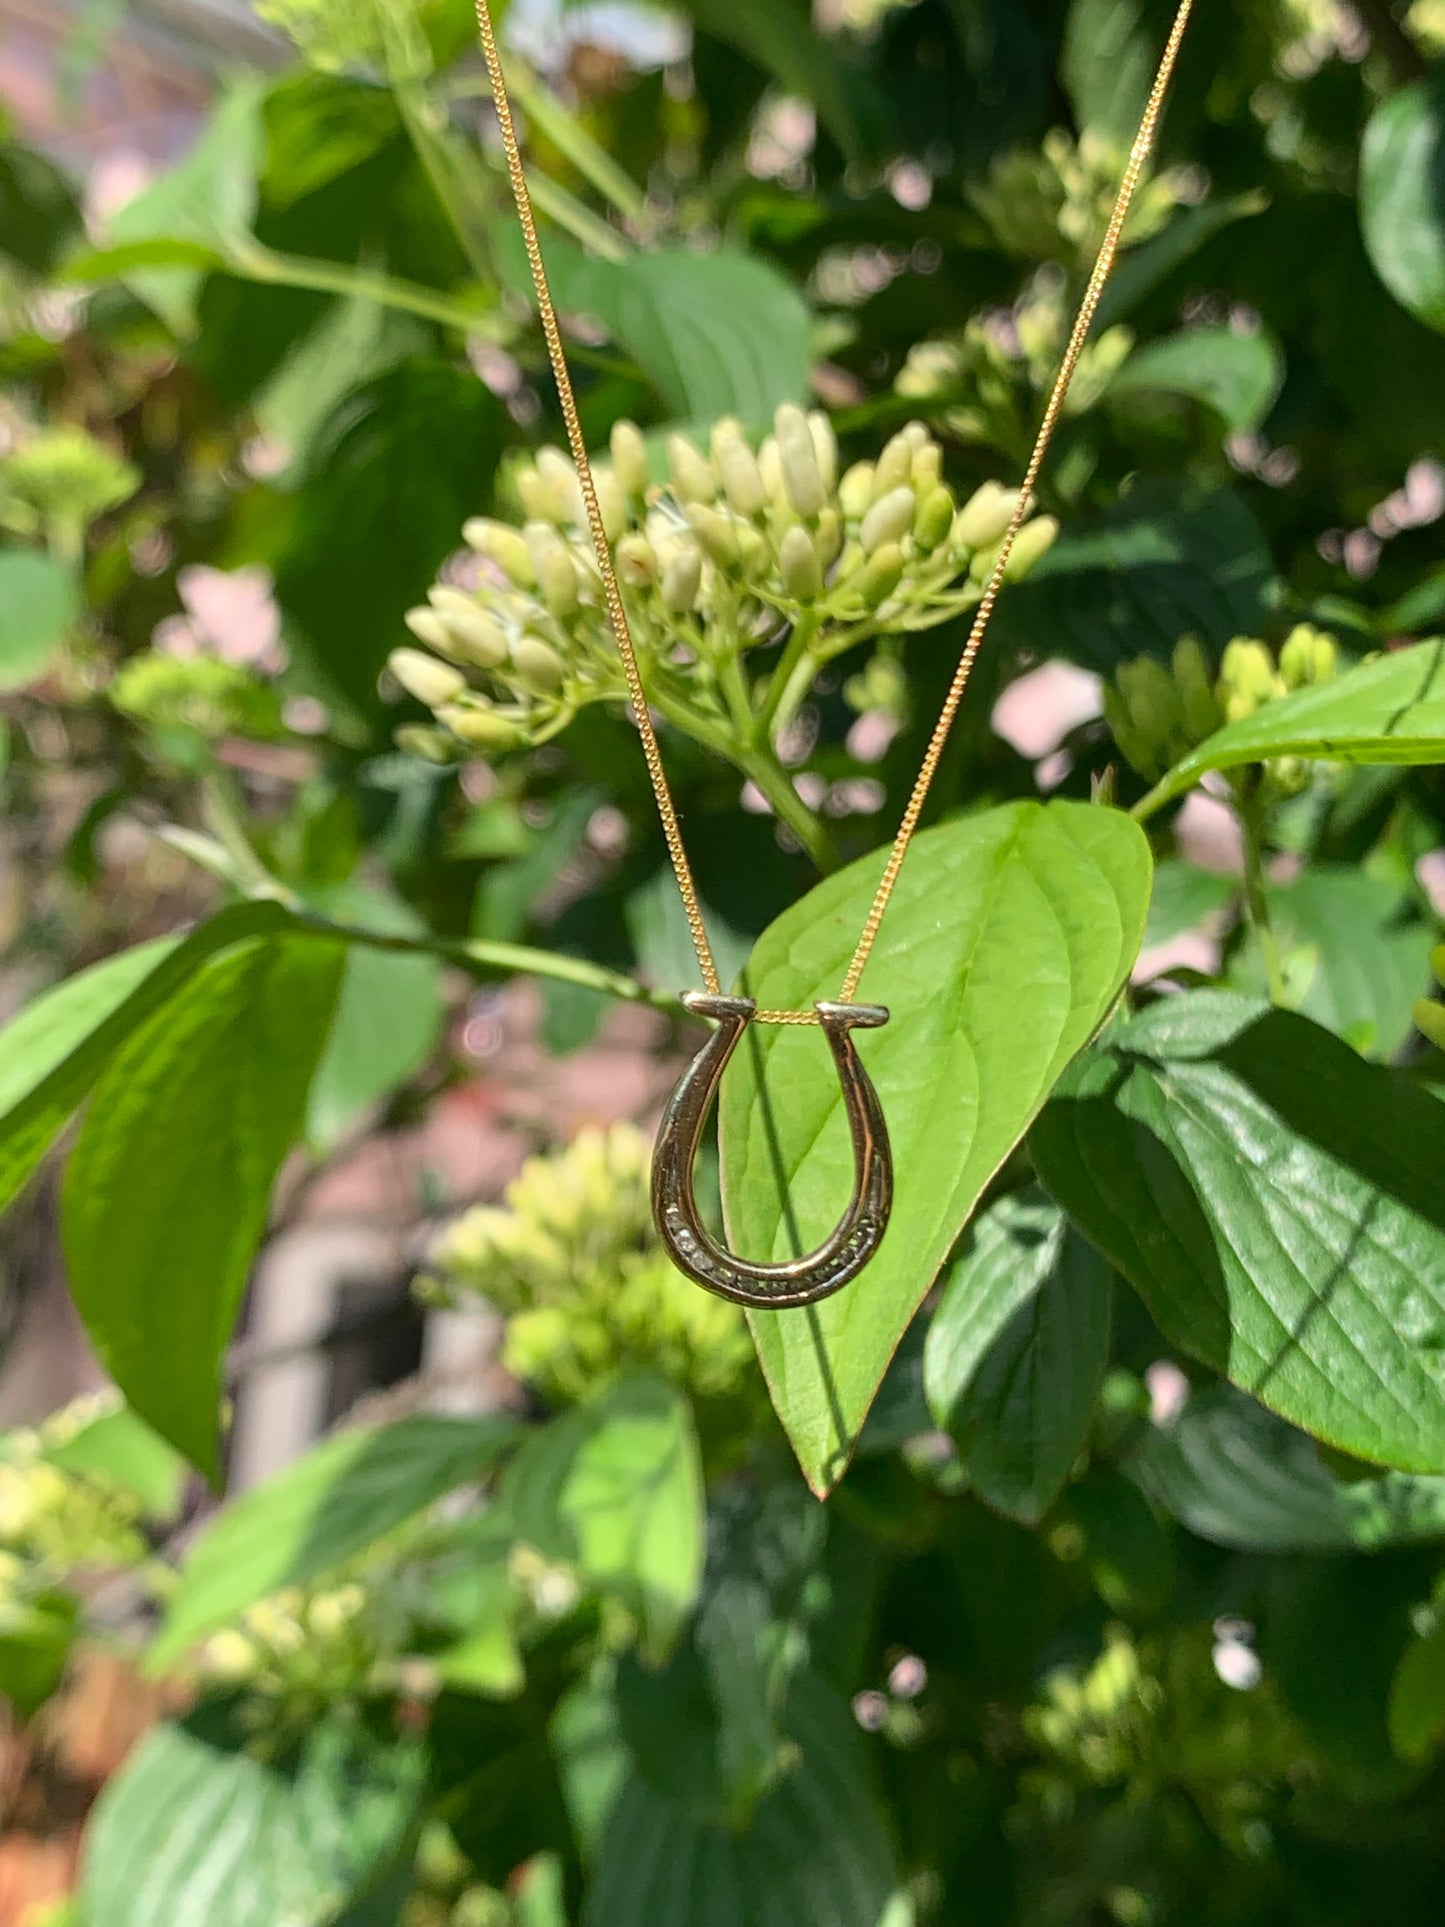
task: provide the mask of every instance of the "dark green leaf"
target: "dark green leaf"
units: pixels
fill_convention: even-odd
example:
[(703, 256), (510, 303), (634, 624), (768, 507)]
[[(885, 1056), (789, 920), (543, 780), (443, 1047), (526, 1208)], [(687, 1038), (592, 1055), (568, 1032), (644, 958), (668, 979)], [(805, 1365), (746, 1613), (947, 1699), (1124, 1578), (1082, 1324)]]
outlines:
[[(1148, 848), (1122, 813), (1070, 803), (1006, 805), (926, 832), (913, 844), (862, 991), (892, 1011), (889, 1027), (865, 1036), (859, 1051), (881, 1097), (892, 1140), (897, 1187), (892, 1224), (878, 1257), (855, 1283), (815, 1309), (753, 1315), (753, 1329), (770, 1389), (810, 1483), (824, 1491), (841, 1475), (889, 1359), (983, 1189), (1068, 1063), (1097, 1027), (1128, 975), (1143, 929), (1149, 884)], [(832, 1228), (850, 1192), (854, 1162), (837, 1080), (816, 1030), (770, 1027), (754, 1032), (723, 1085), (721, 1119), (725, 1207), (733, 1245), (739, 1252), (774, 1260), (811, 1248)], [(748, 991), (768, 1007), (797, 1008), (836, 995), (884, 860), (880, 851), (824, 882), (763, 933), (744, 978)]]
[(1042, 1179), (1084, 1231), (1139, 1290), (1166, 1336), (1296, 1425), (1362, 1458), (1421, 1473), (1445, 1471), (1445, 1209), (1438, 1178), (1445, 1165), (1445, 1109), (1399, 1074), (1366, 1062), (1307, 1019), (1217, 991), (1164, 999), (1116, 1031), (1066, 1078), (1029, 1140)]
[(514, 1421), (498, 1417), (477, 1420), (421, 1415), (385, 1427), (344, 1430), (227, 1507), (192, 1548), (149, 1662), (157, 1669), (171, 1665), (195, 1639), (282, 1587), (307, 1584), (346, 1563), (444, 1494), (491, 1471), (518, 1436)]
[(1156, 863), (1144, 942), (1145, 949), (1162, 944), (1197, 927), (1208, 917), (1221, 911), (1237, 890), (1237, 881), (1230, 876), (1200, 869), (1181, 859), (1167, 859)]
[(1192, 1396), (1176, 1420), (1147, 1432), (1127, 1467), (1153, 1501), (1203, 1539), (1239, 1550), (1283, 1552), (1367, 1551), (1415, 1540), (1445, 1537), (1445, 1479), (1395, 1473), (1350, 1481), (1337, 1479), (1327, 1470), (1313, 1441), (1239, 1394), (1222, 1388)]
[(936, 1421), (953, 1436), (972, 1487), (988, 1504), (1025, 1524), (1036, 1524), (1059, 1494), (1084, 1443), (1109, 1351), (1112, 1291), (1108, 1267), (1037, 1188), (999, 1200), (974, 1226), (968, 1248), (952, 1268), (930, 1328), (925, 1356), (925, 1389)]
[(699, 27), (748, 57), (780, 84), (784, 91), (811, 102), (836, 142), (849, 156), (856, 156), (864, 133), (861, 122), (864, 105), (853, 75), (841, 62), (835, 44), (818, 31), (806, 0), (683, 0), (682, 9)]
[(0, 547), (0, 691), (25, 687), (45, 673), (80, 610), (80, 589), (71, 571), (42, 551), (21, 547)]
[(1436, 639), (1384, 654), (1339, 677), (1295, 691), (1216, 732), (1166, 774), (1140, 808), (1146, 814), (1197, 784), (1205, 773), (1287, 755), (1362, 764), (1425, 765), (1445, 762), (1445, 639)]
[(1270, 413), (1283, 382), (1283, 359), (1275, 342), (1263, 332), (1240, 333), (1224, 326), (1186, 331), (1154, 340), (1128, 357), (1107, 390), (1110, 397), (1163, 393), (1197, 400), (1213, 410), (1230, 434), (1255, 431)]
[(0, 1034), (0, 1205), (10, 1202), (96, 1080), (112, 1053), (145, 1021), (185, 985), (206, 960), (227, 947), (285, 924), (288, 918), (278, 904), (263, 902), (237, 906), (220, 913), (182, 940), (160, 939), (134, 948), (87, 969), (32, 1001)]
[(377, 1882), (389, 1877), (416, 1820), (425, 1778), (425, 1754), (418, 1741), (376, 1734), (349, 1712), (333, 1711), (276, 1758), (247, 1745), (249, 1733), (233, 1708), (212, 1702), (179, 1725), (163, 1724), (148, 1735), (104, 1793), (89, 1826), (81, 1890), (82, 1909), (93, 1927), (329, 1927)]
[(52, 161), (33, 149), (14, 141), (0, 142), (0, 253), (37, 274), (49, 273), (81, 224), (81, 213), (73, 187)]
[(211, 1477), (215, 1472), (222, 1361), (257, 1244), (265, 1227), (273, 1178), (301, 1128), (308, 1086), (331, 1021), (344, 954), (338, 945), (255, 939), (210, 962), (119, 1049), (99, 1081), (69, 1167), (63, 1202), (64, 1238), (72, 1291), (99, 1357), (134, 1409)]
[(583, 1919), (583, 1927), (797, 1927), (877, 1927), (894, 1887), (892, 1856), (877, 1803), (868, 1789), (859, 1735), (844, 1705), (816, 1680), (803, 1675), (789, 1696), (787, 1726), (799, 1750), (797, 1763), (760, 1802), (748, 1827), (740, 1832), (688, 1809), (640, 1773), (628, 1781), (609, 1818)]
[(696, 1597), (702, 1573), (704, 1545), (701, 1475), (690, 1409), (682, 1395), (655, 1374), (630, 1372), (531, 1437), (507, 1473), (503, 1493), (519, 1536), (549, 1558), (570, 1562), (593, 1587), (619, 1596), (638, 1617), (643, 1648), (655, 1656), (668, 1651)]
[(1360, 218), (1367, 251), (1382, 281), (1410, 313), (1438, 331), (1445, 332), (1445, 76), (1437, 74), (1390, 93), (1374, 113), (1365, 132), (1360, 159)]
[(1401, 1759), (1414, 1763), (1424, 1762), (1437, 1752), (1445, 1738), (1445, 1624), (1437, 1622), (1433, 1630), (1409, 1644), (1402, 1656), (1389, 1692), (1388, 1721), (1391, 1744)]
[(77, 1600), (68, 1592), (52, 1589), (30, 1597), (13, 1590), (0, 1600), (0, 1697), (9, 1702), (23, 1721), (30, 1718), (49, 1698), (61, 1681), (74, 1641), (79, 1614)]

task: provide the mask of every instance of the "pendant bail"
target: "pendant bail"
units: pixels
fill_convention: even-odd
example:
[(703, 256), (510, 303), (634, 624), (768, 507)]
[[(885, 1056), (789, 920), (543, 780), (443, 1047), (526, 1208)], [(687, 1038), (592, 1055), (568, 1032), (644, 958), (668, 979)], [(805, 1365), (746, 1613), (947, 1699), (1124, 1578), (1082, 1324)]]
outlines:
[(702, 1222), (694, 1192), (694, 1165), (707, 1114), (724, 1070), (758, 1006), (751, 998), (693, 991), (682, 998), (689, 1009), (718, 1023), (669, 1099), (658, 1135), (652, 1165), (652, 1208), (659, 1235), (671, 1261), (691, 1279), (713, 1293), (749, 1307), (775, 1309), (813, 1304), (844, 1287), (869, 1263), (883, 1238), (892, 1204), (893, 1172), (887, 1128), (878, 1095), (859, 1059), (851, 1032), (884, 1025), (890, 1015), (883, 1006), (821, 1002), (814, 1006), (835, 1060), (853, 1144), (855, 1181), (847, 1210), (829, 1237), (814, 1252), (789, 1261), (766, 1263), (739, 1258), (715, 1241)]

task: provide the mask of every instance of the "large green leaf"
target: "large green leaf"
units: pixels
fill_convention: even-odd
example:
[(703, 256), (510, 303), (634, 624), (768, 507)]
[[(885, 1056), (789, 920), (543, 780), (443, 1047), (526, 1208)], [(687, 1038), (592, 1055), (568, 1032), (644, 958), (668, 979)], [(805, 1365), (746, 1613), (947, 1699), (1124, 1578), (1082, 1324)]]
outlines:
[(1283, 381), (1283, 359), (1275, 342), (1264, 332), (1240, 333), (1226, 327), (1209, 327), (1172, 334), (1146, 344), (1126, 360), (1109, 385), (1109, 397), (1161, 393), (1187, 397), (1209, 406), (1231, 433), (1256, 430), (1270, 413)]
[(1223, 1388), (1191, 1396), (1182, 1413), (1166, 1426), (1149, 1429), (1127, 1467), (1153, 1501), (1203, 1539), (1234, 1549), (1290, 1553), (1369, 1550), (1412, 1541), (1445, 1537), (1445, 1479), (1390, 1472), (1378, 1478), (1342, 1480), (1330, 1474), (1313, 1441), (1237, 1392)]
[(696, 1598), (702, 1574), (704, 1529), (701, 1471), (690, 1409), (681, 1394), (654, 1373), (636, 1370), (605, 1387), (585, 1403), (534, 1434), (509, 1468), (503, 1490), (518, 1536), (549, 1558), (569, 1562), (595, 1588), (618, 1595), (637, 1616), (644, 1650), (658, 1656), (668, 1649)]
[(1146, 815), (1198, 783), (1210, 770), (1230, 768), (1286, 755), (1362, 764), (1425, 765), (1445, 762), (1445, 638), (1437, 638), (1382, 655), (1337, 678), (1293, 692), (1214, 733), (1171, 769), (1139, 807), (1138, 814)]
[(192, 977), (205, 961), (219, 951), (258, 934), (279, 928), (289, 919), (280, 905), (265, 902), (240, 905), (222, 912), (181, 940), (160, 939), (135, 947), (77, 974), (29, 1003), (0, 1034), (0, 1206), (10, 1202), (96, 1080), (112, 1053)]
[(1023, 582), (1012, 585), (995, 618), (1013, 645), (1035, 651), (1045, 637), (1049, 648), (1108, 675), (1120, 660), (1147, 653), (1166, 659), (1181, 636), (1192, 633), (1217, 651), (1237, 634), (1259, 634), (1267, 613), (1267, 592), (1274, 574), (1269, 552), (1255, 519), (1240, 497), (1227, 489), (1185, 494), (1158, 484), (1140, 483), (1091, 526), (1082, 519), (1064, 533)]
[(222, 1361), (257, 1244), (265, 1227), (273, 1178), (301, 1128), (308, 1087), (331, 1020), (344, 954), (339, 945), (257, 938), (211, 961), (114, 1056), (97, 1086), (69, 1168), (63, 1202), (64, 1240), (73, 1295), (100, 1358), (134, 1409), (211, 1477), (215, 1474)]
[(1329, 1033), (1303, 1018), (1221, 991), (1166, 998), (1115, 1032), (1069, 1074), (1029, 1140), (1042, 1179), (1084, 1231), (1140, 1291), (1165, 1335), (1291, 1422), (1359, 1457), (1417, 1472), (1445, 1472), (1445, 1202), (1438, 1179), (1445, 1166), (1445, 1108), (1398, 1073), (1367, 1063)]
[(18, 142), (0, 139), (0, 253), (37, 274), (48, 273), (83, 222), (73, 183), (45, 155)]
[(1060, 1492), (1083, 1445), (1110, 1350), (1111, 1284), (1108, 1267), (1038, 1188), (1002, 1199), (975, 1223), (966, 1253), (954, 1263), (929, 1331), (924, 1363), (926, 1397), (938, 1424), (953, 1436), (971, 1486), (990, 1506), (1026, 1524), (1036, 1524)]
[(748, 1827), (740, 1831), (672, 1796), (675, 1786), (639, 1771), (628, 1781), (609, 1816), (583, 1918), (583, 1927), (790, 1927), (879, 1927), (894, 1887), (892, 1856), (877, 1803), (869, 1791), (858, 1730), (844, 1705), (815, 1679), (806, 1675), (795, 1681), (787, 1709), (787, 1728), (798, 1749), (796, 1764), (759, 1803)]
[(384, 1427), (345, 1430), (226, 1507), (191, 1549), (149, 1661), (158, 1670), (173, 1664), (195, 1639), (282, 1587), (307, 1584), (347, 1562), (445, 1493), (490, 1471), (517, 1438), (517, 1426), (507, 1418), (463, 1419), (421, 1414)]
[(53, 1419), (46, 1428), (45, 1459), (60, 1469), (122, 1493), (138, 1503), (145, 1517), (169, 1524), (179, 1511), (187, 1474), (184, 1462), (176, 1452), (125, 1405), (108, 1401), (102, 1408), (73, 1427)]
[[(1071, 1057), (1088, 1041), (1127, 978), (1144, 926), (1151, 875), (1147, 845), (1122, 813), (1071, 803), (1019, 803), (953, 821), (915, 839), (863, 984), (863, 995), (891, 1009), (889, 1026), (864, 1036), (859, 1051), (881, 1097), (892, 1140), (897, 1190), (892, 1223), (877, 1258), (852, 1285), (814, 1309), (753, 1314), (753, 1330), (772, 1395), (810, 1484), (822, 1492), (840, 1477), (892, 1353), (987, 1183), (1019, 1138)], [(725, 1209), (734, 1249), (767, 1260), (815, 1246), (838, 1219), (853, 1184), (853, 1156), (837, 1080), (816, 1029), (768, 1027), (754, 1031), (724, 1083), (720, 1113)], [(799, 1008), (836, 995), (885, 859), (878, 851), (821, 884), (762, 934), (743, 979), (766, 1007)]]
[(22, 687), (44, 675), (80, 608), (80, 588), (71, 570), (41, 551), (23, 547), (0, 547), (0, 691)]
[(332, 1711), (277, 1755), (257, 1747), (237, 1708), (213, 1701), (179, 1724), (154, 1728), (106, 1789), (88, 1829), (81, 1893), (84, 1927), (331, 1927), (349, 1906), (390, 1875), (414, 1827), (425, 1781), (425, 1753), (419, 1742), (376, 1733), (349, 1711)]
[[(392, 953), (355, 944), (349, 948), (336, 1011), (308, 1096), (306, 1135), (310, 1143), (323, 1149), (332, 1145), (373, 1106), (424, 1064), (434, 1046), (443, 1014), (438, 960), (424, 954)], [(363, 885), (345, 884), (315, 897), (316, 908), (335, 920), (387, 934), (423, 936), (419, 919), (395, 898)]]
[(1378, 275), (1404, 308), (1425, 324), (1445, 333), (1445, 76), (1439, 73), (1391, 93), (1372, 115), (1361, 146), (1360, 217), (1366, 248)]

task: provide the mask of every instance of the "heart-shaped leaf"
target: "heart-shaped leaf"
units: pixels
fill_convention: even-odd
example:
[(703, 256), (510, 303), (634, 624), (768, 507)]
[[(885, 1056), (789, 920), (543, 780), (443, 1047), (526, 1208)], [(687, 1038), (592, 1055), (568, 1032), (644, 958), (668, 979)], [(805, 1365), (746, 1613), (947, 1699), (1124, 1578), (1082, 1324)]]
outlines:
[[(914, 841), (864, 982), (864, 996), (891, 1009), (889, 1026), (863, 1035), (859, 1051), (880, 1095), (891, 1135), (896, 1181), (893, 1220), (877, 1258), (852, 1285), (815, 1308), (752, 1315), (753, 1332), (772, 1395), (809, 1482), (821, 1494), (841, 1476), (889, 1359), (992, 1174), (1019, 1139), (1069, 1060), (1088, 1041), (1119, 992), (1139, 947), (1149, 899), (1150, 857), (1143, 835), (1118, 811), (1062, 802), (1011, 804), (929, 830)], [(753, 1028), (723, 1086), (720, 1121), (726, 1215), (734, 1250), (757, 1258), (780, 1259), (814, 1248), (841, 1215), (853, 1181), (853, 1157), (836, 1076), (815, 1029)], [(763, 933), (743, 980), (763, 1006), (798, 1008), (836, 996), (884, 862), (878, 851), (821, 884)]]
[(1305, 687), (1214, 733), (1171, 769), (1135, 811), (1144, 817), (1195, 785), (1207, 772), (1290, 755), (1359, 764), (1426, 765), (1445, 762), (1445, 638), (1438, 638), (1382, 656), (1330, 681)]
[(1116, 1031), (1071, 1072), (1034, 1129), (1030, 1143), (1043, 1183), (1140, 1293), (1166, 1336), (1291, 1422), (1357, 1456), (1412, 1472), (1445, 1472), (1445, 1107), (1399, 1073), (1363, 1061), (1347, 1046), (1308, 1020), (1228, 993), (1200, 992), (1165, 999)]
[(1313, 1441), (1234, 1390), (1222, 1387), (1191, 1397), (1177, 1420), (1147, 1432), (1127, 1468), (1153, 1501), (1204, 1540), (1233, 1549), (1290, 1553), (1368, 1550), (1445, 1536), (1445, 1478), (1392, 1473), (1376, 1478), (1341, 1480), (1330, 1474)]
[(1108, 1357), (1111, 1320), (1111, 1281), (1107, 1265), (1043, 1192), (1036, 1188), (1001, 1199), (977, 1222), (964, 1255), (954, 1264), (928, 1336), (924, 1362), (925, 1389), (934, 1418), (954, 1437), (970, 1484), (983, 1500), (1023, 1524), (1035, 1525), (1057, 1496), (1084, 1442)]
[(1170, 394), (1196, 400), (1211, 408), (1229, 432), (1244, 433), (1257, 429), (1268, 415), (1278, 395), (1284, 376), (1283, 356), (1274, 340), (1264, 333), (1240, 334), (1226, 326), (1184, 331), (1157, 339), (1128, 357), (1111, 382), (1108, 396)]

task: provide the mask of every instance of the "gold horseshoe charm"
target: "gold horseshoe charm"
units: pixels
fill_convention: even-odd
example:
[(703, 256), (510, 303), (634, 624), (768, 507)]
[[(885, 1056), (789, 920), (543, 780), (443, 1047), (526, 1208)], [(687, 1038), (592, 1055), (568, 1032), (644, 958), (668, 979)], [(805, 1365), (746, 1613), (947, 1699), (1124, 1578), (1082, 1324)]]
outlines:
[(751, 1307), (778, 1309), (812, 1304), (844, 1287), (869, 1263), (884, 1235), (892, 1205), (893, 1179), (888, 1133), (879, 1098), (857, 1055), (850, 1031), (887, 1023), (889, 1011), (879, 1006), (819, 1002), (816, 1008), (838, 1070), (854, 1148), (854, 1187), (846, 1213), (827, 1240), (811, 1254), (782, 1263), (759, 1263), (738, 1258), (716, 1243), (701, 1221), (694, 1194), (693, 1167), (708, 1109), (724, 1070), (757, 1005), (751, 998), (692, 992), (682, 998), (689, 1010), (717, 1020), (717, 1027), (677, 1085), (664, 1112), (652, 1161), (652, 1208), (659, 1235), (672, 1262), (698, 1284), (720, 1296)]

